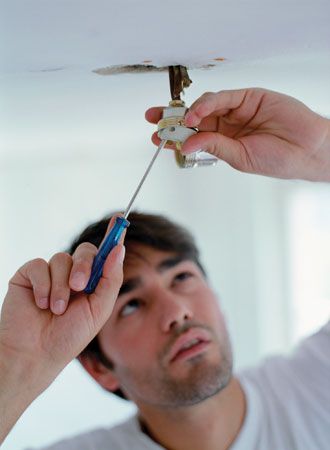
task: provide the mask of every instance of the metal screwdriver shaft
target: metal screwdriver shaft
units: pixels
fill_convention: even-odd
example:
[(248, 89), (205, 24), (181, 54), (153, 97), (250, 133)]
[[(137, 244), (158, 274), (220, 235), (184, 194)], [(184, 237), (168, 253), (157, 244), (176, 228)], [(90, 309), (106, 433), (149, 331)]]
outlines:
[(96, 288), (103, 273), (103, 269), (106, 259), (110, 252), (119, 242), (124, 231), (130, 224), (127, 219), (134, 201), (144, 182), (153, 165), (155, 160), (160, 152), (164, 147), (167, 141), (166, 140), (162, 140), (150, 163), (137, 188), (123, 216), (116, 217), (116, 221), (100, 247), (97, 254), (94, 259), (91, 272), (91, 275), (84, 291), (88, 294), (92, 294)]
[(150, 163), (139, 184), (128, 205), (124, 214), (124, 218), (127, 219), (135, 199), (141, 188), (154, 163), (157, 157), (160, 152), (164, 147), (165, 146), (167, 141), (166, 140), (162, 140)]

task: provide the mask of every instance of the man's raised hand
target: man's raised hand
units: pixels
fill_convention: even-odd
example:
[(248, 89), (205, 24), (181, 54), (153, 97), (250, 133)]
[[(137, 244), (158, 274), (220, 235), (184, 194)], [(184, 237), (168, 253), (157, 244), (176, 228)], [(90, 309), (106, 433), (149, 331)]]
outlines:
[[(236, 169), (246, 172), (281, 178), (296, 178), (320, 181), (330, 181), (330, 121), (312, 111), (300, 101), (286, 95), (259, 88), (251, 88), (237, 90), (221, 91), (217, 93), (205, 93), (192, 104), (185, 117), (185, 124), (189, 127), (198, 127), (199, 133), (187, 139), (182, 148), (182, 153), (190, 153), (199, 149), (203, 149), (223, 160)], [(149, 108), (146, 115), (147, 120), (156, 124), (161, 117), (162, 107)], [(151, 140), (158, 146), (159, 140), (155, 132)]]
[(8, 290), (2, 307), (0, 325), (0, 423), (0, 443), (23, 411), (54, 379), (63, 368), (84, 349), (99, 331), (110, 316), (123, 279), (123, 270), (124, 248), (122, 244), (117, 245), (108, 256), (103, 269), (103, 274), (94, 292), (88, 296), (83, 290), (86, 286), (90, 275), (93, 259), (98, 249), (90, 243), (82, 243), (71, 257), (68, 253), (57, 253), (47, 262), (41, 259), (35, 259), (23, 265), (10, 280)]

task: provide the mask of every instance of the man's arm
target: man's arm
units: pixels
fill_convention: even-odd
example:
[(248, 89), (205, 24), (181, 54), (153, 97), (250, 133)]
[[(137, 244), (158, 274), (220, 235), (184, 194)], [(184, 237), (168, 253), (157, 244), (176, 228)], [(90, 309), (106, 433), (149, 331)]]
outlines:
[(40, 393), (37, 387), (31, 384), (31, 380), (35, 378), (35, 375), (28, 364), (25, 366), (23, 361), (18, 360), (14, 360), (8, 355), (6, 351), (0, 350), (0, 437), (0, 443), (2, 443), (6, 436), (24, 411)]
[[(237, 90), (223, 91), (216, 93), (205, 93), (193, 103), (185, 117), (185, 124), (189, 127), (198, 127), (199, 133), (187, 139), (182, 148), (182, 153), (190, 153), (199, 149), (203, 149), (223, 160), (240, 171), (281, 178), (303, 179), (314, 181), (330, 181), (330, 120), (320, 116), (299, 101), (286, 95), (259, 88), (250, 88)], [(157, 107), (149, 109), (146, 113), (147, 120), (153, 123), (157, 123), (161, 116), (162, 108)], [(154, 144), (160, 143), (156, 133), (152, 137)]]
[(80, 353), (99, 331), (111, 314), (122, 280), (122, 266), (124, 255), (124, 247), (120, 244), (112, 250), (105, 263), (102, 277), (94, 293), (87, 295), (83, 292), (89, 278), (93, 259), (97, 251), (96, 247), (87, 242), (79, 246), (72, 257), (65, 253), (59, 253), (53, 256), (49, 262), (38, 259), (29, 262), (19, 269), (10, 281), (8, 290), (2, 307), (0, 325), (0, 444), (4, 440), (9, 431), (24, 411), (37, 396), (46, 389), (65, 366)]

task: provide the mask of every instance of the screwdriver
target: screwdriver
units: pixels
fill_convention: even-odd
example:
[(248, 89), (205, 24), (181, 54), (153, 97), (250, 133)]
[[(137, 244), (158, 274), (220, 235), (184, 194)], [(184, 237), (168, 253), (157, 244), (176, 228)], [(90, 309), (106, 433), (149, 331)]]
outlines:
[(94, 259), (90, 277), (87, 285), (83, 292), (89, 294), (93, 293), (96, 288), (99, 281), (102, 276), (104, 264), (108, 255), (114, 247), (118, 244), (123, 232), (131, 224), (127, 219), (135, 199), (152, 167), (158, 155), (166, 144), (167, 140), (162, 140), (149, 165), (131, 199), (123, 216), (117, 217), (115, 223), (99, 249), (97, 254)]

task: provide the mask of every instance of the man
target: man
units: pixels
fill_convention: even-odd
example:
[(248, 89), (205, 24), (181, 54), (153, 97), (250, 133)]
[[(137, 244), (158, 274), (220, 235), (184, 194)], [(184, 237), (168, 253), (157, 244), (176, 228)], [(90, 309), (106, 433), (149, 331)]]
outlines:
[[(12, 278), (2, 311), (0, 326), (0, 365), (1, 385), (0, 400), (1, 434), (2, 440), (23, 411), (46, 388), (69, 361), (79, 354), (81, 362), (91, 375), (106, 389), (121, 394), (135, 402), (139, 411), (138, 417), (112, 430), (98, 430), (55, 445), (51, 449), (171, 449), (175, 450), (250, 449), (327, 449), (330, 439), (330, 326), (326, 325), (320, 332), (304, 341), (291, 358), (272, 358), (258, 368), (233, 376), (230, 345), (224, 320), (216, 298), (207, 283), (194, 243), (185, 232), (164, 218), (133, 214), (126, 241), (127, 253), (124, 265), (124, 282), (121, 287), (124, 252), (122, 244), (116, 247), (106, 261), (102, 278), (94, 294), (88, 296), (83, 293), (97, 248), (105, 230), (104, 222), (86, 231), (72, 248), (73, 256), (63, 253), (54, 255), (49, 262), (34, 260), (24, 265)], [(286, 178), (299, 178), (318, 181), (330, 181), (330, 122), (289, 97), (259, 88), (205, 94), (193, 104), (186, 117), (186, 125), (199, 127), (200, 132), (186, 141), (182, 151), (188, 152), (201, 147), (223, 159), (239, 170)], [(147, 112), (147, 119), (154, 123), (160, 117), (160, 108), (153, 108)]]

